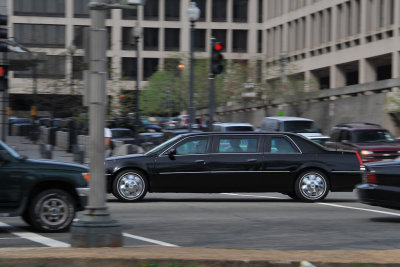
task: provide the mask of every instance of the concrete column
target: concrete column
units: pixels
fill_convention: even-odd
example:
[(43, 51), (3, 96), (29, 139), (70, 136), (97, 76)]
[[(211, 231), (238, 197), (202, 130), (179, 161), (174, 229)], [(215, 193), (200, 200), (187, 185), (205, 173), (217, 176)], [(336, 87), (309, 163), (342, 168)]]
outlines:
[(368, 60), (364, 58), (359, 60), (359, 82), (360, 84), (370, 82), (376, 81), (376, 72), (375, 68)]
[(337, 65), (332, 65), (334, 66), (330, 66), (330, 88), (334, 88), (341, 87), (345, 86), (346, 82), (346, 78), (344, 73), (343, 72)]
[[(384, 27), (388, 27), (390, 24), (390, 1), (388, 0), (383, 0), (383, 6), (380, 8), (383, 8), (383, 24), (382, 26)], [(395, 1), (393, 2), (397, 2), (399, 1)]]
[(232, 22), (233, 20), (233, 0), (227, 0), (227, 8), (226, 6), (227, 14), (227, 22)]
[(371, 11), (371, 16), (369, 16), (370, 21), (371, 20), (370, 24), (371, 26), (370, 30), (373, 31), (377, 30), (378, 26), (379, 18), (380, 16), (378, 6), (378, 0), (372, 0), (371, 7), (370, 5)]
[(313, 71), (308, 70), (304, 72), (305, 76), (305, 83), (304, 90), (307, 92), (311, 91), (316, 90), (320, 87), (318, 80), (318, 78), (311, 72)]
[(336, 5), (330, 10), (332, 10), (331, 15), (331, 37), (330, 35), (331, 43), (331, 51), (335, 51), (336, 49), (335, 42), (336, 44), (337, 38), (337, 33), (338, 19), (337, 14), (338, 14)]
[(311, 15), (307, 15), (306, 17), (305, 34), (305, 46), (306, 48), (310, 48), (312, 45), (312, 39), (311, 41), (312, 36), (311, 32), (312, 30), (312, 26)]
[(281, 37), (282, 42), (281, 47), (281, 51), (288, 51), (289, 47), (289, 43), (288, 36), (289, 30), (288, 23), (284, 23), (282, 28)]
[(190, 28), (190, 24), (189, 19), (187, 14), (187, 10), (189, 6), (190, 0), (186, 0), (188, 1), (182, 1), (181, 10), (181, 18), (182, 26), (180, 29), (180, 50), (183, 52), (189, 52), (190, 40), (190, 31), (189, 33)]
[(400, 56), (398, 51), (394, 51), (392, 54), (392, 71), (391, 78), (399, 78), (400, 76)]
[[(160, 21), (165, 21), (165, 0), (160, 0), (159, 3), (159, 7)], [(182, 15), (182, 9), (181, 11), (181, 17)]]
[(258, 11), (257, 4), (258, 6), (258, 1), (248, 1), (248, 24), (250, 24), (251, 25), (248, 30), (247, 43), (248, 51), (247, 51), (250, 55), (254, 56), (258, 53), (257, 52), (258, 41), (254, 41), (259, 39), (258, 38)]
[(206, 14), (205, 18), (206, 22), (211, 22), (212, 18), (211, 20), (212, 16), (212, 2), (213, 1), (210, 0), (206, 1), (206, 5), (205, 10), (206, 8)]
[(351, 28), (350, 35), (354, 35), (357, 34), (357, 27), (359, 18), (358, 15), (358, 8), (355, 1), (354, 0), (350, 2), (351, 6)]
[(367, 21), (369, 21), (369, 18), (367, 14), (368, 9), (367, 4), (368, 4), (367, 1), (360, 1), (360, 17), (361, 15), (360, 22), (360, 28), (361, 40), (361, 44), (365, 44), (366, 42), (365, 38), (365, 34), (368, 30), (367, 27)]

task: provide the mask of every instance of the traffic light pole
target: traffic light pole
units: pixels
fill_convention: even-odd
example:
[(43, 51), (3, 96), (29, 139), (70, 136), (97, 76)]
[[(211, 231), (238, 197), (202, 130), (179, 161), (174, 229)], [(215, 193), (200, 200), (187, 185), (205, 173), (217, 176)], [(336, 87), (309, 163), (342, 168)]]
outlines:
[(208, 130), (212, 132), (214, 117), (215, 89), (215, 75), (212, 71), (213, 61), (212, 62), (213, 51), (215, 39), (216, 38), (212, 37), (210, 39), (210, 59), (209, 78), (209, 115)]

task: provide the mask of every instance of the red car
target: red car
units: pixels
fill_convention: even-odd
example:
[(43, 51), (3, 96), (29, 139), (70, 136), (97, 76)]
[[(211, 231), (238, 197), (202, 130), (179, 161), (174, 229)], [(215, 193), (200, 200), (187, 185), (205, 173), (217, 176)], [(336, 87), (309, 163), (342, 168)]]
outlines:
[(390, 133), (390, 132), (377, 124), (367, 123), (343, 123), (333, 127), (330, 141), (326, 142), (325, 146), (338, 150), (350, 150), (357, 151), (360, 155), (364, 163), (397, 158), (400, 154), (400, 145)]

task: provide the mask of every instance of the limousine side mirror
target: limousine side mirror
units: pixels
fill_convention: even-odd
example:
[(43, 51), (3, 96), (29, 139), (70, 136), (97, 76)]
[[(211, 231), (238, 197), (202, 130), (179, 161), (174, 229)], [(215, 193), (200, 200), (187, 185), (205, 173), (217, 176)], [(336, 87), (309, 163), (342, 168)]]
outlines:
[(349, 145), (350, 143), (350, 141), (348, 140), (342, 140), (341, 143), (344, 144)]
[(172, 148), (173, 149), (168, 150), (166, 154), (172, 159), (174, 158), (174, 155), (176, 155), (176, 149)]

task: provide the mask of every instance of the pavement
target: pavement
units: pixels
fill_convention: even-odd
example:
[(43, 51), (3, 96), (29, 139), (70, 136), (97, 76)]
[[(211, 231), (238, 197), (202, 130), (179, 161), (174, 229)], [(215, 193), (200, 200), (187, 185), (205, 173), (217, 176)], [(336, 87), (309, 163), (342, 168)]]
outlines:
[[(41, 247), (33, 248), (0, 248), (0, 267), (22, 266), (35, 267), (51, 267), (68, 266), (75, 267), (100, 266), (115, 267), (120, 266), (155, 267), (233, 267), (299, 266), (303, 267), (324, 266), (334, 267), (349, 266), (400, 266), (400, 250), (297, 250), (293, 251), (285, 250), (259, 250), (237, 249), (222, 249), (187, 247), (168, 247), (147, 246), (143, 247), (85, 248), (45, 248)], [(7, 136), (6, 143), (22, 155), (37, 159), (41, 159), (40, 146), (23, 137), (17, 136)], [(54, 146), (52, 156), (53, 160), (65, 162), (74, 162), (74, 155)]]

